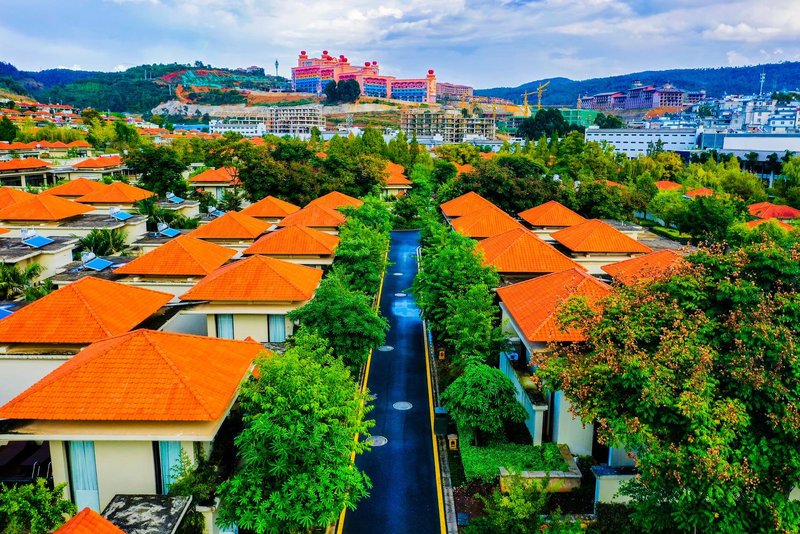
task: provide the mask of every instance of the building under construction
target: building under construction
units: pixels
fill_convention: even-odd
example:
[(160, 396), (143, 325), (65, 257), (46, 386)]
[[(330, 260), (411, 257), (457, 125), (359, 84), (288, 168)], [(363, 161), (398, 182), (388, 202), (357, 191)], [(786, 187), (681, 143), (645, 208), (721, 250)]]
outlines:
[(209, 132), (214, 133), (222, 133), (233, 131), (248, 137), (262, 136), (266, 134), (283, 135), (292, 135), (309, 134), (314, 126), (320, 130), (325, 130), (325, 120), (321, 113), (321, 106), (317, 105), (291, 107), (277, 106), (249, 107), (228, 111), (220, 111), (212, 115), (213, 119), (209, 123)]
[(435, 138), (445, 144), (459, 143), (470, 140), (480, 139), (493, 140), (496, 136), (496, 126), (494, 117), (476, 117), (465, 115), (462, 111), (450, 109), (435, 110), (425, 109), (406, 109), (401, 116), (401, 128), (408, 137), (413, 135), (418, 138)]

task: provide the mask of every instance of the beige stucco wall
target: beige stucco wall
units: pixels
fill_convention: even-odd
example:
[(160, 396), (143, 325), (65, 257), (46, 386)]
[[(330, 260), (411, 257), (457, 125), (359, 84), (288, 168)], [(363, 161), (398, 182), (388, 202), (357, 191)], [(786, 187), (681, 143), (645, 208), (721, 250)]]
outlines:
[[(62, 237), (84, 237), (90, 233), (93, 228), (69, 227), (64, 227), (52, 222), (22, 222), (20, 221), (11, 223), (6, 221), (1, 225), (11, 231), (3, 236), (17, 238), (21, 236), (21, 230), (27, 228), (31, 228), (37, 231), (41, 235), (49, 237), (59, 236)], [(115, 222), (111, 220), (109, 215), (109, 227), (120, 228), (126, 232), (126, 243), (131, 244), (146, 234), (146, 219), (131, 220), (120, 226)]]
[(176, 302), (180, 301), (177, 297), (184, 294), (195, 285), (200, 278), (185, 278), (179, 281), (175, 279), (164, 279), (160, 280), (148, 279), (132, 276), (127, 276), (116, 281), (117, 282), (141, 288), (153, 290), (162, 292), (169, 293), (175, 296), (170, 302)]
[(31, 259), (42, 266), (43, 270), (39, 278), (40, 280), (48, 278), (53, 276), (62, 270), (64, 266), (72, 262), (72, 255), (73, 247), (72, 246), (52, 254), (41, 254), (37, 257)]
[(594, 275), (602, 275), (606, 274), (601, 268), (604, 266), (626, 260), (635, 257), (643, 255), (641, 254), (633, 254), (627, 255), (623, 254), (617, 255), (572, 255), (571, 258), (580, 265), (587, 269), (588, 273)]
[(589, 423), (585, 424), (578, 418), (569, 411), (571, 404), (562, 391), (556, 391), (553, 409), (554, 410), (553, 429), (553, 441), (560, 444), (567, 444), (573, 454), (580, 455), (591, 455), (592, 451), (593, 424)]
[(617, 494), (622, 485), (631, 479), (636, 475), (605, 475), (596, 478), (595, 502), (612, 503), (626, 503), (630, 501), (630, 497)]
[(98, 486), (101, 509), (105, 507), (116, 494), (154, 494), (156, 490), (155, 467), (153, 445), (151, 441), (94, 441)]
[[(268, 315), (286, 315), (291, 311), (302, 306), (306, 302), (290, 303), (254, 304), (217, 303), (198, 306), (184, 313), (191, 314), (203, 313), (207, 315), (207, 336), (216, 337), (216, 325), (215, 314), (233, 314), (234, 328), (234, 339), (243, 340), (250, 337), (261, 343), (268, 342)], [(285, 318), (286, 337), (292, 335), (295, 326), (289, 319)]]
[(69, 359), (69, 355), (42, 355), (21, 355), (1, 354), (0, 359), (0, 405), (3, 405), (47, 375)]

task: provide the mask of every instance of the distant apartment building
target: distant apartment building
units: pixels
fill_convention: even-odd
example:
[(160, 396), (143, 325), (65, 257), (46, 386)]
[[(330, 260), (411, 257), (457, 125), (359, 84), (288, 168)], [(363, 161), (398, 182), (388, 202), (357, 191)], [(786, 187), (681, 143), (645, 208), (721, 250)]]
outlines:
[(228, 113), (221, 113), (209, 122), (209, 133), (223, 133), (231, 131), (239, 133), (246, 137), (259, 137), (266, 134), (283, 135), (302, 135), (309, 134), (314, 127), (324, 131), (325, 125), (325, 120), (321, 113), (320, 105), (309, 106), (287, 107), (280, 106), (245, 108)]
[(698, 130), (694, 128), (679, 128), (671, 129), (661, 128), (639, 129), (602, 129), (590, 127), (585, 130), (585, 141), (605, 142), (614, 147), (615, 152), (624, 154), (631, 159), (645, 154), (661, 140), (663, 151), (687, 151), (693, 149), (697, 144)]
[(444, 82), (439, 82), (436, 89), (437, 101), (459, 101), (463, 99), (470, 101), (473, 97), (474, 90), (471, 86), (453, 84)]
[(650, 85), (646, 86), (636, 81), (632, 87), (626, 91), (600, 93), (590, 96), (581, 97), (581, 108), (602, 111), (614, 111), (638, 109), (650, 109), (662, 107), (681, 107), (696, 104), (705, 99), (705, 91), (688, 92), (677, 88), (668, 83), (661, 86)]
[(493, 117), (479, 117), (465, 116), (461, 111), (449, 109), (437, 110), (433, 111), (429, 109), (409, 109), (402, 112), (401, 119), (401, 128), (408, 137), (414, 135), (418, 138), (433, 138), (440, 141), (444, 144), (459, 143), (466, 141), (478, 139), (493, 140), (496, 135), (496, 125)]
[(329, 81), (356, 80), (359, 84), (362, 95), (370, 97), (388, 98), (412, 102), (434, 103), (437, 99), (437, 82), (434, 70), (428, 70), (426, 76), (412, 79), (402, 79), (391, 76), (382, 75), (377, 61), (368, 61), (362, 66), (357, 66), (350, 63), (348, 58), (343, 55), (332, 57), (326, 49), (319, 58), (310, 57), (305, 50), (299, 54), (297, 66), (292, 68), (292, 86), (294, 91), (321, 94)]

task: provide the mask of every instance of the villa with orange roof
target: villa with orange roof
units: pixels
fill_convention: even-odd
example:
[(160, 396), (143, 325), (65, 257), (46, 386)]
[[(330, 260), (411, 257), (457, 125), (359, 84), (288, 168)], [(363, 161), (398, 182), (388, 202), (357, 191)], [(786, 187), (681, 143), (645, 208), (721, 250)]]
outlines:
[(225, 265), (203, 279), (181, 297), (182, 301), (199, 303), (182, 313), (206, 315), (207, 321), (208, 336), (230, 339), (242, 339), (251, 338), (263, 343), (283, 343), (293, 332), (294, 323), (285, 316), (290, 312), (302, 306), (313, 297), (323, 275), (323, 270), (259, 255), (253, 256)]
[(262, 235), (274, 226), (270, 223), (236, 212), (229, 212), (201, 226), (189, 233), (192, 237), (228, 247), (240, 253), (250, 246)]
[(95, 207), (96, 211), (102, 211), (107, 212), (113, 208), (117, 208), (131, 212), (135, 207), (137, 202), (156, 196), (153, 192), (119, 181), (115, 181), (110, 184), (98, 183), (100, 187), (96, 187), (91, 191), (76, 199), (77, 202)]
[(624, 285), (632, 285), (641, 281), (651, 280), (662, 276), (679, 266), (683, 261), (682, 256), (672, 250), (665, 249), (601, 267), (613, 280)]
[(455, 231), (465, 236), (478, 240), (488, 238), (515, 229), (522, 228), (521, 224), (501, 210), (493, 205), (490, 205), (458, 218), (450, 220), (450, 224)]
[(71, 169), (65, 173), (70, 180), (80, 177), (84, 177), (96, 180), (100, 180), (107, 177), (111, 178), (125, 176), (130, 174), (120, 155), (109, 155), (86, 159), (72, 165)]
[(0, 320), (0, 375), (3, 379), (0, 383), (0, 403), (4, 403), (91, 343), (110, 336), (128, 332), (147, 320), (151, 320), (163, 313), (162, 308), (173, 298), (170, 294), (137, 288), (91, 277), (87, 277), (53, 292), (23, 307)]
[(43, 187), (54, 183), (56, 179), (52, 171), (52, 165), (48, 162), (35, 157), (21, 159), (12, 159), (4, 161), (0, 161), (0, 185), (4, 186), (21, 188), (24, 189), (28, 187)]
[(217, 434), (235, 402), (241, 383), (250, 376), (255, 360), (265, 349), (254, 341), (236, 341), (140, 329), (108, 337), (93, 343), (0, 407), (0, 419), (6, 419), (0, 442), (42, 442), (44, 466), (49, 464), (54, 484), (67, 484), (67, 493), (79, 509), (101, 510), (117, 495), (129, 494), (150, 495), (166, 494), (175, 479), (175, 470), (184, 454), (193, 463), (201, 455), (207, 457)]
[(549, 239), (552, 232), (565, 228), (578, 225), (586, 221), (586, 219), (577, 213), (556, 201), (549, 201), (519, 213), (518, 215), (537, 235), (543, 239)]
[(198, 190), (200, 189), (212, 195), (215, 199), (220, 200), (225, 191), (232, 190), (235, 186), (239, 184), (238, 177), (238, 170), (234, 167), (223, 167), (215, 169), (208, 169), (188, 179), (189, 183)]
[(43, 240), (29, 240), (16, 237), (9, 237), (10, 231), (0, 228), (0, 262), (8, 266), (14, 266), (20, 269), (24, 269), (33, 264), (41, 266), (41, 273), (35, 280), (40, 281), (51, 277), (62, 271), (65, 267), (73, 261), (73, 252), (77, 246), (77, 239), (69, 236), (56, 236)]
[(305, 207), (285, 217), (278, 225), (279, 228), (294, 226), (303, 226), (334, 235), (338, 235), (339, 227), (345, 222), (346, 218), (340, 211), (312, 202)]
[(745, 224), (748, 228), (752, 229), (756, 228), (765, 224), (774, 224), (778, 227), (788, 232), (792, 232), (796, 229), (793, 226), (776, 218), (771, 218), (769, 219), (758, 219), (746, 222)]
[(700, 197), (713, 196), (714, 192), (712, 189), (703, 187), (704, 188), (698, 188), (689, 190), (685, 192), (683, 196), (692, 200)]
[(120, 229), (126, 233), (126, 242), (130, 244), (146, 234), (146, 217), (134, 216), (121, 220), (108, 213), (98, 212), (92, 207), (50, 194), (39, 194), (10, 205), (0, 210), (0, 226), (10, 230), (9, 237), (20, 237), (31, 232), (47, 237), (83, 237), (94, 229)]
[(287, 216), (301, 209), (300, 207), (273, 196), (268, 196), (240, 210), (240, 213), (255, 218), (260, 219), (273, 224), (277, 224)]
[(789, 220), (800, 218), (800, 210), (799, 210), (787, 205), (777, 205), (770, 202), (762, 202), (749, 205), (748, 208), (749, 214), (754, 217), (761, 219), (770, 219), (774, 218), (784, 222), (791, 221)]
[(575, 261), (587, 269), (590, 274), (598, 275), (603, 274), (602, 267), (614, 263), (652, 252), (651, 248), (638, 241), (598, 219), (592, 219), (577, 225), (554, 232), (550, 235), (558, 248), (567, 254)]
[(321, 268), (332, 264), (339, 241), (339, 237), (315, 229), (302, 226), (288, 226), (266, 234), (260, 238), (243, 252), (244, 255), (263, 255), (293, 263)]
[(46, 194), (58, 196), (70, 200), (75, 200), (86, 195), (107, 187), (105, 183), (83, 177), (81, 177), (68, 181), (42, 191), (42, 194)]
[(440, 205), (440, 209), (447, 219), (455, 219), (487, 207), (497, 207), (492, 203), (477, 193), (471, 191), (449, 201), (445, 202)]
[(0, 210), (24, 200), (26, 200), (34, 197), (34, 194), (18, 189), (12, 187), (2, 186), (0, 189)]
[(680, 191), (683, 187), (681, 184), (674, 182), (666, 180), (660, 180), (655, 182), (655, 187), (661, 191)]
[(403, 166), (392, 162), (387, 162), (385, 170), (387, 176), (385, 184), (382, 188), (382, 195), (385, 197), (397, 197), (408, 192), (412, 187), (412, 182), (405, 176), (405, 170)]
[(309, 203), (308, 206), (312, 205), (324, 207), (333, 210), (338, 210), (342, 207), (350, 207), (357, 208), (364, 204), (362, 200), (353, 197), (337, 191), (333, 191), (317, 198)]
[[(534, 387), (527, 378), (531, 373), (530, 362), (532, 353), (547, 351), (550, 343), (567, 343), (583, 340), (585, 335), (579, 328), (565, 328), (559, 323), (558, 314), (561, 305), (569, 298), (575, 296), (585, 298), (590, 306), (596, 306), (599, 300), (610, 294), (611, 287), (580, 269), (575, 268), (543, 276), (501, 288), (497, 290), (506, 331), (518, 357), (513, 361), (504, 354), (500, 356), (500, 368), (520, 389), (524, 383)], [(570, 403), (561, 390), (540, 392), (544, 398), (540, 405), (522, 404), (529, 416), (526, 424), (536, 444), (546, 441), (567, 444), (573, 454), (586, 455), (592, 454), (593, 436), (593, 424), (583, 422), (570, 414)]]
[(483, 256), (484, 265), (494, 266), (504, 283), (512, 283), (536, 277), (545, 274), (576, 268), (583, 270), (577, 263), (537, 237), (534, 233), (520, 226), (478, 242), (476, 251)]

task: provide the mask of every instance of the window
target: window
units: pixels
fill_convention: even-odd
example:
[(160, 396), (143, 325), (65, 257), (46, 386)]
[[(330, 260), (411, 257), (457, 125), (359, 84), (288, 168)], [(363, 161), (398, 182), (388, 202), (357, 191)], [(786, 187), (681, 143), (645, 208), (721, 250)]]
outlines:
[(177, 471), (180, 465), (181, 455), (181, 449), (180, 442), (172, 441), (162, 441), (158, 443), (158, 456), (159, 468), (156, 473), (160, 475), (161, 489), (162, 494), (167, 494), (172, 483), (174, 482), (178, 475)]
[(69, 471), (71, 482), (73, 498), (78, 510), (88, 507), (97, 512), (101, 511), (100, 507), (95, 454), (94, 441), (70, 441), (68, 450), (69, 458)]
[(232, 314), (218, 314), (215, 316), (216, 326), (216, 334), (217, 338), (226, 339), (234, 339), (234, 323)]
[(278, 343), (279, 342), (283, 342), (286, 340), (285, 315), (268, 315), (268, 338), (270, 342)]

